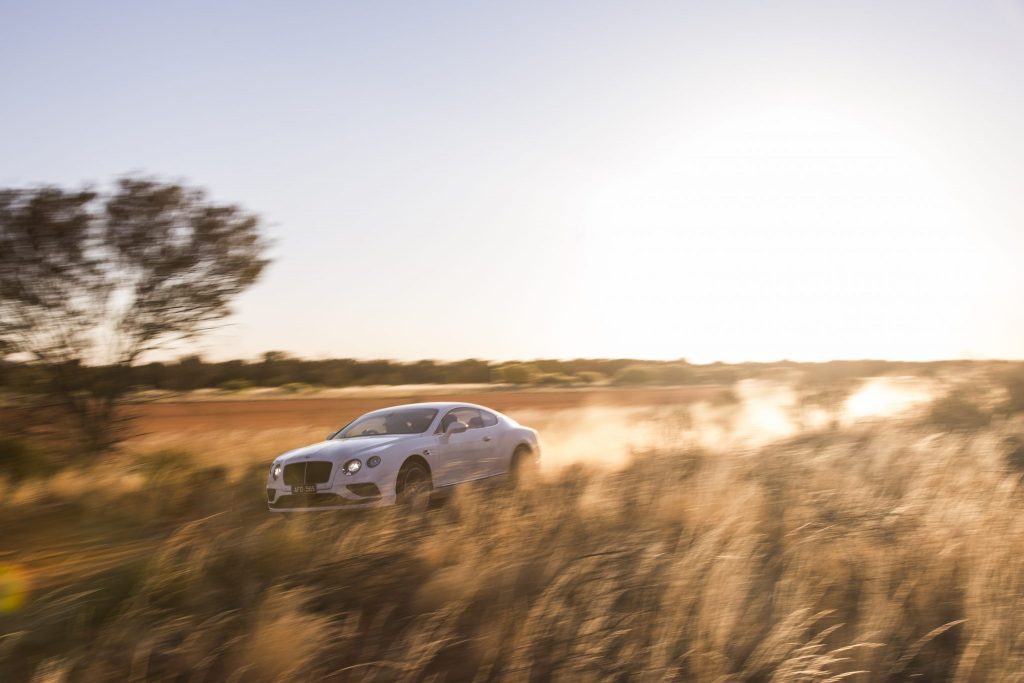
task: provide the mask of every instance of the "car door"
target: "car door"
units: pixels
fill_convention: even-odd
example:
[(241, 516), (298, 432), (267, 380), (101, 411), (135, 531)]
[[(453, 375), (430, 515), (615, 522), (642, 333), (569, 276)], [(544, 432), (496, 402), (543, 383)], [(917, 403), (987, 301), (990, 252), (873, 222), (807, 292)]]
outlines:
[(487, 477), (502, 474), (507, 470), (507, 463), (500, 449), (502, 427), (496, 415), (486, 410), (479, 410), (481, 420), (478, 432), (480, 436), (479, 477)]
[(436, 478), (438, 486), (445, 486), (481, 477), (481, 463), (482, 447), (484, 443), (480, 428), (468, 428), (465, 432), (445, 434), (447, 427), (451, 422), (460, 421), (469, 426), (470, 422), (479, 423), (481, 416), (476, 408), (453, 408), (443, 417), (437, 429), (440, 472)]

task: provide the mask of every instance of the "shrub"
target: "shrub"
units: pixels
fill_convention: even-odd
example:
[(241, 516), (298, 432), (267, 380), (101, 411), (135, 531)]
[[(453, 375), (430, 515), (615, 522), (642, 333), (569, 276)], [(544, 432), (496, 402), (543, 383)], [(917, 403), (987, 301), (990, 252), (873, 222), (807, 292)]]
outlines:
[(194, 467), (194, 460), (192, 455), (186, 452), (172, 449), (163, 449), (139, 455), (135, 461), (135, 468), (150, 478), (161, 478), (171, 473), (178, 473)]
[(1005, 411), (1012, 414), (1017, 413), (1024, 412), (1024, 371), (1016, 370), (1004, 374), (1000, 379), (1007, 393), (1007, 400), (1004, 406)]
[(231, 379), (220, 384), (219, 388), (224, 391), (231, 392), (237, 392), (252, 388), (253, 384), (247, 380), (241, 379)]
[(497, 382), (504, 383), (521, 385), (533, 383), (541, 373), (535, 365), (523, 363), (514, 363), (495, 368), (492, 372), (492, 379)]
[(29, 478), (49, 476), (58, 469), (57, 464), (52, 460), (23, 440), (11, 438), (0, 438), (0, 475), (4, 475), (16, 482)]
[(574, 377), (561, 373), (545, 373), (540, 375), (534, 380), (534, 384), (541, 386), (570, 386), (576, 381)]
[(623, 368), (617, 372), (613, 378), (613, 383), (618, 385), (637, 384), (644, 384), (653, 382), (657, 378), (654, 370), (650, 366), (642, 365), (633, 365)]
[(313, 390), (312, 386), (308, 384), (299, 382), (289, 382), (291, 383), (282, 384), (279, 389), (287, 393), (303, 393)]
[(606, 380), (606, 376), (602, 373), (594, 371), (583, 371), (576, 374), (577, 378), (582, 382), (588, 384), (596, 384)]
[(964, 389), (955, 389), (934, 402), (926, 419), (927, 424), (949, 431), (967, 431), (981, 428), (989, 424), (992, 416), (980, 406), (977, 398), (969, 395)]
[(659, 382), (666, 384), (676, 385), (683, 384), (688, 384), (694, 381), (694, 371), (692, 367), (685, 363), (672, 363), (658, 368)]

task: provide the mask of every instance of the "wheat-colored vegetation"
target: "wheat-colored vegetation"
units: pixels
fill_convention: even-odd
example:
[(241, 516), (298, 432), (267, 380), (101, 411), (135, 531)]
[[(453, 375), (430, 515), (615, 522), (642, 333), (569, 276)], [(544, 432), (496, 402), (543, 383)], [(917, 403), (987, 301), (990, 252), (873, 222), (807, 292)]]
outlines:
[(909, 388), (887, 380), (889, 390), (884, 419), (863, 405), (879, 398), (876, 383), (842, 400), (797, 388), (742, 385), (711, 404), (539, 415), (551, 467), (524, 489), (469, 488), (419, 517), (397, 513), (270, 515), (261, 500), (266, 456), (319, 435), (319, 431), (184, 436), (154, 435), (103, 463), (6, 486), (1, 505), (8, 593), (28, 585), (27, 600), (0, 616), (0, 668), (6, 680), (73, 681), (143, 680), (166, 681), (621, 680), (770, 681), (1018, 680), (1024, 668), (1024, 533), (1021, 428), (1005, 389), (966, 392), (956, 383)]

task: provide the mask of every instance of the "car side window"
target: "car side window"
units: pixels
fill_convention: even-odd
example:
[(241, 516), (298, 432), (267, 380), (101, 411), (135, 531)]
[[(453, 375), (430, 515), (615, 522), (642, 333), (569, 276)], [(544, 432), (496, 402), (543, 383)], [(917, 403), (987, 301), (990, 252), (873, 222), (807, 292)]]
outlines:
[(490, 412), (485, 410), (480, 411), (482, 419), (482, 426), (487, 427), (495, 426), (498, 422), (497, 416)]
[(466, 424), (469, 429), (479, 428), (484, 426), (482, 417), (479, 410), (470, 408), (457, 408), (450, 411), (444, 417), (438, 427), (438, 433), (444, 433), (449, 425), (456, 421), (460, 421)]

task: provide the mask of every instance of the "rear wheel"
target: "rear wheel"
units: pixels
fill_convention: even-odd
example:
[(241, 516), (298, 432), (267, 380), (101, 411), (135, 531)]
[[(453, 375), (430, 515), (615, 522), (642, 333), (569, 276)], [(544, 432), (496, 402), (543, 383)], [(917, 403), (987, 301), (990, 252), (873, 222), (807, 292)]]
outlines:
[(527, 445), (520, 445), (515, 450), (511, 459), (510, 474), (509, 478), (513, 486), (518, 487), (531, 481), (536, 476), (537, 470), (537, 460), (534, 456), (532, 451)]
[(427, 509), (432, 489), (432, 481), (429, 473), (420, 463), (412, 462), (404, 466), (399, 473), (396, 490), (397, 494), (397, 504), (410, 511), (421, 511)]

